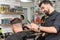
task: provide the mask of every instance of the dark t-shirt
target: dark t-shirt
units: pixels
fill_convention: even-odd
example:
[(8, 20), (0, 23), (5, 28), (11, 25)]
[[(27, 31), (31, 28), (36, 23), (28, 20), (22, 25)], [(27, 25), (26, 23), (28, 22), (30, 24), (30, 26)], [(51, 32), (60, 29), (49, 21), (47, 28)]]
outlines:
[[(43, 26), (47, 26), (48, 27), (53, 26), (57, 29), (58, 33), (54, 34), (56, 33), (46, 33), (46, 40), (60, 40), (60, 13), (55, 11), (53, 11), (46, 20)], [(51, 28), (51, 30), (52, 30), (52, 29)]]

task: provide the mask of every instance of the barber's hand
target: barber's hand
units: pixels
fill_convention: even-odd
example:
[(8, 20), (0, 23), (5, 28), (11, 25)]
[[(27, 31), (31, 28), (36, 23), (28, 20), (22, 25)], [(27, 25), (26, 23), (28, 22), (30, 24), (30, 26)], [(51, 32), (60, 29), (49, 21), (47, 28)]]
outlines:
[(38, 30), (38, 25), (34, 24), (36, 23), (31, 23), (30, 25), (33, 31), (38, 32), (40, 32), (40, 30)]
[(36, 23), (32, 23), (30, 24), (31, 28), (38, 30), (38, 25), (34, 24)]
[(34, 24), (36, 23), (33, 23), (26, 25), (27, 27), (36, 32), (40, 32), (40, 30), (38, 30), (38, 25)]
[(31, 29), (38, 29), (38, 25), (34, 24), (36, 23), (32, 23), (30, 24), (24, 25)]
[(23, 25), (31, 29), (31, 25), (29, 24), (25, 25)]

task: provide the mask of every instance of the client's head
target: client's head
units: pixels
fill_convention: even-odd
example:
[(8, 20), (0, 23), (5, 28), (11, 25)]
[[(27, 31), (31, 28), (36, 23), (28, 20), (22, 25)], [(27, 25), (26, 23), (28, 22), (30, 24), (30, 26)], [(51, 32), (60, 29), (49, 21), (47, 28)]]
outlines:
[(15, 18), (12, 20), (11, 21), (12, 28), (15, 33), (22, 31), (22, 22), (19, 18)]

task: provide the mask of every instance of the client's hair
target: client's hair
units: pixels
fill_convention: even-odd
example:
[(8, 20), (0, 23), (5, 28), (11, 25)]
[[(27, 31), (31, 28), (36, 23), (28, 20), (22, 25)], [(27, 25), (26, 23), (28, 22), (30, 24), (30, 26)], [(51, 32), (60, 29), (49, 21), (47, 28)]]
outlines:
[(14, 18), (13, 21), (12, 19), (10, 23), (12, 24), (21, 23), (22, 21), (18, 18)]

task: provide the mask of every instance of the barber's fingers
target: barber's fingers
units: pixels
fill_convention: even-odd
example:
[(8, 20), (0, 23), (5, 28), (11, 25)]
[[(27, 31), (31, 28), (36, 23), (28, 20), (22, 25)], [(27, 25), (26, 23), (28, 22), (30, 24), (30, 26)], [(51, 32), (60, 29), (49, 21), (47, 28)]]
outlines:
[(34, 24), (36, 23), (32, 23), (30, 24), (24, 25), (31, 29), (38, 29), (38, 25)]
[(31, 25), (30, 24), (26, 24), (28, 25), (24, 25), (27, 26), (29, 28), (31, 28)]
[(31, 23), (30, 26), (34, 29), (38, 29), (38, 25), (34, 23)]

